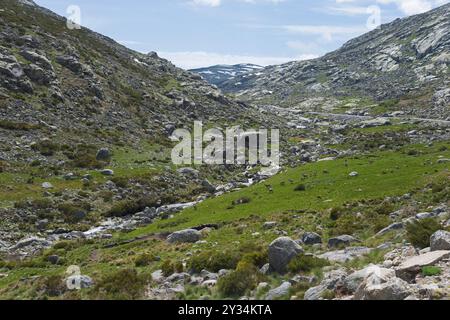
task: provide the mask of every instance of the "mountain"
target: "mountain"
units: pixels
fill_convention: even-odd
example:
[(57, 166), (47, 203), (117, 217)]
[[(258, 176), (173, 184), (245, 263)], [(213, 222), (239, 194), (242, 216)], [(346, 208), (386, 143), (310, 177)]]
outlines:
[[(48, 129), (52, 127), (57, 135), (54, 139), (63, 144), (86, 138), (94, 144), (133, 144), (143, 139), (154, 139), (160, 136), (167, 138), (175, 127), (182, 127), (196, 120), (207, 121), (218, 118), (232, 122), (248, 111), (246, 107), (227, 98), (196, 74), (177, 68), (169, 61), (159, 58), (156, 53), (142, 54), (131, 50), (106, 37), (84, 28), (80, 30), (68, 30), (65, 19), (29, 1), (4, 0), (0, 13), (0, 115), (4, 126), (22, 125), (36, 128), (29, 133), (36, 138), (48, 137)], [(11, 149), (12, 139), (4, 139), (2, 150)], [(11, 153), (0, 155), (5, 158), (11, 157)], [(98, 135), (101, 131), (115, 134)], [(6, 131), (5, 136), (11, 135), (11, 131)]]
[[(336, 83), (323, 76), (320, 82), (343, 92), (341, 96), (326, 88), (304, 98), (296, 108), (245, 103), (226, 95), (194, 73), (181, 70), (155, 53), (140, 54), (88, 29), (68, 30), (65, 19), (28, 0), (2, 0), (0, 23), (0, 299), (67, 300), (143, 299), (148, 300), (276, 300), (414, 300), (448, 300), (450, 272), (450, 182), (450, 121), (411, 117), (400, 112), (402, 100), (382, 106), (376, 87), (384, 83), (374, 76), (374, 89), (369, 82), (352, 82), (338, 73)], [(171, 160), (174, 128), (190, 129), (194, 120), (202, 120), (207, 128), (231, 127), (279, 129), (280, 164), (273, 171), (258, 165), (175, 165)], [(434, 32), (432, 49), (422, 58), (413, 58), (411, 65), (424, 65), (436, 78), (425, 79), (420, 88), (434, 95), (441, 86), (445, 103), (446, 70), (440, 75), (447, 47)], [(298, 90), (305, 90), (302, 76), (313, 76), (319, 67), (329, 71), (339, 68), (320, 59), (286, 65), (301, 69)], [(264, 104), (260, 89), (245, 98)], [(343, 69), (363, 73), (350, 63), (339, 60)], [(376, 110), (383, 111), (396, 108), (384, 118), (369, 114)], [(345, 53), (361, 64), (366, 57)], [(256, 70), (238, 77), (254, 80)], [(379, 44), (377, 36), (363, 46), (370, 47)], [(403, 81), (405, 91), (409, 84), (405, 77), (388, 81)], [(363, 97), (350, 96), (344, 90), (359, 92)], [(349, 107), (365, 114), (348, 115)], [(385, 96), (399, 89), (386, 87)], [(276, 91), (269, 96), (283, 101)], [(343, 52), (353, 51), (349, 43)], [(317, 108), (328, 112), (309, 112)]]
[(244, 78), (248, 76), (258, 75), (258, 71), (264, 67), (258, 65), (250, 64), (238, 64), (236, 65), (217, 65), (209, 67), (189, 70), (200, 75), (201, 75), (203, 79), (210, 83), (219, 87), (224, 83), (228, 81), (233, 81), (237, 77), (242, 77)]
[(364, 103), (366, 107), (383, 103), (380, 109), (402, 109), (404, 112), (437, 118), (446, 118), (450, 116), (449, 106), (450, 102), (450, 3), (429, 12), (393, 21), (346, 43), (341, 48), (318, 59), (288, 63), (259, 70), (258, 74), (239, 76), (219, 86), (226, 92), (233, 92), (241, 98), (261, 104), (275, 104), (285, 106), (297, 106), (321, 110), (341, 105), (347, 100), (357, 98), (360, 106)]

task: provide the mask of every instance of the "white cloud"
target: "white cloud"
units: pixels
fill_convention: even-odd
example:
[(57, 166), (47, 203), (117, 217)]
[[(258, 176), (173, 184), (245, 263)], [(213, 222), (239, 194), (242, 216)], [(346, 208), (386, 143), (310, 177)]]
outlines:
[[(190, 0), (188, 3), (195, 6), (218, 7), (221, 6), (224, 2), (221, 0)], [(237, 0), (238, 2), (242, 2), (251, 4), (268, 3), (277, 4), (287, 1), (285, 0)]]
[(221, 5), (221, 0), (192, 0), (190, 3), (196, 6), (202, 6), (217, 7)]
[(343, 36), (356, 36), (364, 33), (368, 31), (366, 27), (360, 26), (352, 26), (348, 27), (325, 25), (288, 25), (280, 27), (284, 30), (290, 33), (298, 34), (311, 35), (320, 35), (324, 40), (331, 41), (336, 35)]
[(191, 69), (221, 64), (231, 65), (243, 63), (250, 63), (263, 66), (279, 64), (291, 61), (312, 59), (318, 56), (315, 54), (306, 54), (290, 57), (253, 56), (251, 55), (238, 55), (214, 53), (201, 51), (191, 52), (187, 51), (185, 52), (157, 52), (160, 56), (171, 61), (178, 66), (185, 69)]

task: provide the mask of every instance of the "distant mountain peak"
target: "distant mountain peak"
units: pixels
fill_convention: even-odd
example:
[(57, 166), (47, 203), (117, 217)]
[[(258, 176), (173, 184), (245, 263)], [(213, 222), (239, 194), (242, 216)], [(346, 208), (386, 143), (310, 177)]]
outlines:
[(203, 68), (193, 69), (189, 71), (196, 73), (200, 75), (207, 81), (212, 84), (220, 87), (223, 83), (239, 77), (248, 75), (252, 75), (259, 70), (265, 69), (263, 68), (265, 67), (254, 64), (248, 63), (240, 63), (242, 64), (229, 65), (221, 64)]

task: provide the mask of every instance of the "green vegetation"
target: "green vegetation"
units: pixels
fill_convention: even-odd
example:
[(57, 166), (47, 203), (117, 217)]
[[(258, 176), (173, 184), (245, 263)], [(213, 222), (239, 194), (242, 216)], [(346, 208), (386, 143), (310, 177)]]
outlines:
[(429, 276), (437, 276), (441, 274), (442, 273), (442, 269), (438, 267), (434, 266), (426, 266), (422, 268), (422, 275), (426, 277)]
[(240, 262), (235, 270), (230, 273), (219, 279), (217, 285), (219, 293), (225, 297), (239, 297), (245, 295), (249, 291), (255, 289), (258, 283), (261, 281), (262, 277), (259, 273), (257, 269), (253, 264), (246, 262)]
[(291, 261), (288, 266), (288, 271), (292, 273), (296, 273), (301, 272), (307, 273), (311, 272), (315, 269), (320, 269), (330, 264), (327, 260), (326, 260), (307, 255), (300, 255)]
[(429, 247), (430, 243), (430, 237), (437, 231), (441, 229), (441, 225), (436, 219), (432, 218), (427, 218), (425, 219), (416, 221), (409, 223), (406, 227), (408, 240), (415, 246), (422, 248)]
[[(267, 217), (278, 212), (284, 212), (304, 210), (323, 210), (327, 208), (339, 207), (346, 203), (358, 201), (368, 202), (390, 196), (401, 195), (410, 191), (424, 186), (430, 174), (435, 174), (447, 168), (446, 164), (437, 163), (439, 156), (450, 157), (450, 152), (446, 151), (440, 151), (442, 144), (437, 144), (432, 147), (417, 146), (413, 147), (420, 151), (420, 155), (412, 157), (402, 152), (394, 151), (376, 152), (370, 155), (309, 164), (298, 168), (289, 169), (270, 179), (264, 184), (258, 184), (248, 188), (205, 201), (194, 208), (186, 209), (175, 217), (173, 221), (185, 221), (177, 225), (177, 228), (187, 227), (204, 224), (230, 221), (256, 214), (262, 217)], [(144, 228), (133, 232), (129, 236), (136, 236), (153, 232), (157, 230), (174, 230), (170, 227), (160, 228), (161, 221)], [(282, 183), (290, 180), (301, 182), (309, 187), (303, 192), (297, 192), (287, 183)], [(248, 204), (229, 207), (231, 203), (239, 202), (245, 198), (253, 199)], [(359, 176), (355, 178), (349, 177), (351, 171), (359, 171)], [(267, 189), (266, 185), (274, 186), (272, 192)]]

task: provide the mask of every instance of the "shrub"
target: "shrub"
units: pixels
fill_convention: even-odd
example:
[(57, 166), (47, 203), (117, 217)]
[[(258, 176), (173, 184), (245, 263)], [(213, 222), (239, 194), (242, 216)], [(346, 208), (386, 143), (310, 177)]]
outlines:
[(238, 199), (237, 199), (232, 202), (232, 205), (237, 206), (235, 205), (240, 205), (250, 203), (251, 201), (252, 200), (248, 197), (243, 197)]
[(146, 285), (148, 281), (147, 277), (138, 275), (137, 271), (134, 269), (122, 269), (106, 276), (100, 281), (96, 285), (93, 290), (95, 297), (99, 299), (124, 300), (135, 300), (143, 297)]
[(303, 272), (308, 273), (318, 268), (322, 268), (329, 265), (328, 261), (323, 259), (317, 258), (313, 256), (305, 255), (301, 255), (297, 257), (293, 259), (292, 259), (288, 266), (288, 270), (293, 273)]
[(118, 187), (123, 188), (127, 188), (128, 186), (128, 178), (122, 177), (115, 177), (110, 180)]
[(301, 185), (297, 185), (294, 189), (294, 191), (299, 192), (307, 191), (306, 190), (306, 186), (303, 184), (299, 184)]
[(360, 219), (353, 215), (354, 214), (348, 213), (350, 214), (345, 214), (339, 217), (337, 221), (336, 222), (336, 227), (331, 231), (332, 235), (353, 234), (357, 231), (363, 228)]
[(82, 208), (81, 206), (76, 206), (72, 203), (63, 203), (58, 206), (58, 210), (63, 214), (66, 221), (75, 223), (80, 221), (84, 219), (86, 217), (87, 213), (91, 209), (89, 204), (82, 204)]
[(174, 262), (171, 260), (165, 260), (161, 267), (161, 269), (163, 273), (164, 276), (167, 277), (175, 273), (179, 273), (183, 272), (184, 268), (182, 263), (178, 261)]
[(6, 129), (9, 130), (19, 130), (28, 131), (33, 129), (37, 129), (41, 126), (34, 124), (20, 122), (16, 122), (8, 120), (3, 119), (1, 120), (0, 121), (0, 128)]
[(407, 224), (406, 228), (408, 241), (415, 246), (421, 248), (427, 248), (430, 244), (430, 237), (437, 231), (441, 229), (440, 225), (435, 219), (431, 218), (426, 218), (426, 219), (415, 221)]
[(58, 145), (54, 143), (49, 140), (43, 140), (37, 143), (32, 146), (32, 149), (39, 152), (44, 156), (53, 156), (55, 152), (57, 152), (59, 149), (59, 145)]
[(268, 250), (266, 249), (262, 249), (259, 251), (257, 251), (244, 254), (241, 261), (247, 262), (252, 264), (258, 267), (261, 267), (265, 265), (268, 261)]
[(45, 295), (50, 297), (54, 297), (61, 296), (65, 292), (67, 288), (63, 278), (60, 276), (55, 275), (53, 276), (44, 277), (41, 281), (41, 282), (38, 286), (38, 290), (39, 290)]
[(75, 151), (71, 152), (66, 152), (65, 154), (70, 160), (71, 158), (70, 166), (77, 168), (100, 169), (104, 167), (108, 163), (106, 162), (100, 161), (96, 159), (97, 151), (97, 147), (90, 145), (81, 144), (77, 146)]
[(212, 272), (217, 272), (222, 269), (235, 269), (241, 257), (238, 252), (230, 251), (216, 252), (218, 251), (205, 251), (191, 258), (188, 265), (189, 270), (198, 273), (205, 269)]
[(217, 287), (220, 294), (226, 297), (238, 297), (244, 295), (249, 291), (255, 289), (257, 285), (261, 279), (261, 275), (259, 273), (257, 269), (253, 264), (245, 262), (240, 262), (235, 271), (233, 271), (218, 280)]
[(152, 254), (145, 253), (140, 255), (135, 259), (135, 266), (138, 267), (143, 267), (148, 266), (154, 262), (157, 261), (156, 257)]
[(422, 268), (422, 275), (425, 276), (436, 276), (441, 274), (442, 273), (442, 269), (438, 267), (432, 266), (426, 266)]
[(157, 206), (157, 200), (153, 198), (145, 198), (138, 200), (126, 200), (120, 201), (114, 204), (112, 208), (106, 213), (107, 216), (118, 217), (122, 217), (135, 214), (143, 210), (147, 207), (153, 207)]

